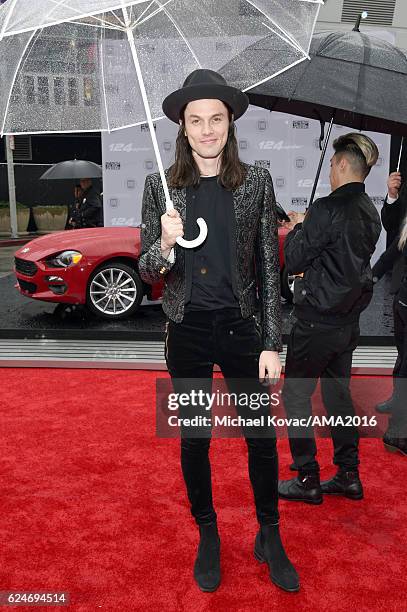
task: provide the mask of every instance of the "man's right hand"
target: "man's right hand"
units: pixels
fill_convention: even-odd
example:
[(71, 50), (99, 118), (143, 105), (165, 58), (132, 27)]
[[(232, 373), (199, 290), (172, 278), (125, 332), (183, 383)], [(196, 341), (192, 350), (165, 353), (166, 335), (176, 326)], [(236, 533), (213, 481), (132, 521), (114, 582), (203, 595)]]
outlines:
[(178, 237), (184, 235), (182, 220), (180, 214), (175, 208), (165, 213), (161, 216), (161, 249), (163, 252), (170, 251), (174, 246)]
[(388, 190), (388, 195), (392, 198), (393, 198), (397, 199), (399, 195), (399, 192), (401, 184), (401, 173), (399, 172), (394, 172), (389, 175), (387, 182)]

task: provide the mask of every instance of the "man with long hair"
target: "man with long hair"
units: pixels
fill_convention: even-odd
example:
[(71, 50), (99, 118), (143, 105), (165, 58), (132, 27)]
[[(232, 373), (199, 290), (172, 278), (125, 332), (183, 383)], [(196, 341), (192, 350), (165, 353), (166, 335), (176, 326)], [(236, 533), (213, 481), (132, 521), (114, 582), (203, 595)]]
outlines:
[[(139, 262), (140, 273), (145, 282), (152, 283), (164, 278), (163, 309), (167, 317), (166, 346), (166, 363), (175, 388), (181, 389), (186, 380), (196, 379), (207, 392), (211, 390), (214, 363), (218, 364), (227, 382), (240, 379), (253, 381), (249, 388), (264, 392), (261, 381), (280, 378), (281, 325), (278, 238), (273, 185), (269, 172), (239, 161), (234, 123), (248, 108), (248, 98), (244, 93), (228, 85), (221, 75), (210, 70), (200, 69), (190, 74), (181, 88), (168, 96), (163, 102), (163, 112), (179, 126), (174, 164), (166, 173), (175, 210), (165, 213), (165, 198), (159, 175), (154, 173), (146, 178), (142, 211), (142, 252)], [(255, 539), (255, 557), (268, 564), (272, 582), (288, 591), (297, 591), (299, 587), (298, 575), (286, 555), (279, 535), (278, 492), (278, 468), (275, 432), (260, 430), (258, 434), (244, 430), (248, 451), (248, 467), (260, 528)], [(194, 567), (195, 580), (202, 591), (213, 591), (220, 585), (220, 542), (212, 497), (211, 472), (209, 457), (210, 431), (195, 438), (181, 427), (181, 465), (192, 513), (199, 528), (200, 539)], [(203, 244), (193, 250), (181, 248), (176, 242), (177, 237), (193, 238), (198, 217), (205, 218), (209, 233)], [(258, 302), (260, 306), (261, 332), (254, 316)]]
[(288, 343), (283, 394), (284, 403), (289, 418), (308, 420), (312, 414), (311, 398), (320, 377), (322, 397), (328, 415), (339, 422), (331, 428), (334, 450), (334, 462), (338, 472), (328, 481), (320, 482), (315, 440), (311, 427), (289, 428), (290, 446), (294, 461), (299, 473), (298, 477), (279, 483), (279, 496), (287, 500), (318, 504), (322, 503), (324, 494), (340, 495), (356, 500), (363, 499), (363, 488), (359, 476), (358, 431), (356, 427), (346, 426), (346, 421), (355, 415), (349, 388), (353, 352), (358, 343), (360, 334), (359, 323), (360, 314), (370, 302), (373, 292), (372, 274), (370, 260), (381, 232), (381, 224), (377, 210), (366, 193), (364, 182), (378, 158), (378, 149), (374, 142), (364, 134), (350, 133), (337, 138), (333, 143), (334, 153), (331, 159), (330, 181), (332, 193), (315, 201), (305, 214), (289, 212), (291, 232), (287, 235), (284, 247), (286, 265), (289, 273), (299, 275), (294, 282), (295, 321)]

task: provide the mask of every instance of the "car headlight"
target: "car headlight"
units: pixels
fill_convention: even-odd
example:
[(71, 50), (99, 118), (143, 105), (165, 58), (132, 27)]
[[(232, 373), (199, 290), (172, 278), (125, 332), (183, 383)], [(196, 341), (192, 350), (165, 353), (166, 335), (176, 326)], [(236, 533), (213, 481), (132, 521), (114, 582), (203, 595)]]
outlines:
[(72, 250), (68, 250), (60, 253), (59, 254), (47, 259), (48, 264), (54, 267), (66, 267), (76, 265), (80, 262), (83, 256), (80, 252)]

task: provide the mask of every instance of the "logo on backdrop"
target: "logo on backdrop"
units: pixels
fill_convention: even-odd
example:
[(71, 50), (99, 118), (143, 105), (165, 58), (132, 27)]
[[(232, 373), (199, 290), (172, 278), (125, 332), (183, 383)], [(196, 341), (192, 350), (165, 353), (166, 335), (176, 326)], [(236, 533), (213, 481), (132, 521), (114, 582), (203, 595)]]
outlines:
[(108, 170), (116, 170), (114, 171), (120, 170), (121, 166), (121, 163), (117, 161), (112, 161), (108, 162), (105, 162), (105, 169)]
[(269, 169), (271, 168), (271, 164), (270, 160), (255, 160), (254, 163), (255, 166), (264, 168)]
[(304, 146), (295, 144), (291, 145), (285, 145), (284, 140), (276, 141), (271, 140), (267, 141), (264, 140), (259, 142), (259, 148), (263, 150), (291, 150), (304, 148)]
[(263, 119), (259, 120), (258, 119), (257, 126), (258, 131), (263, 131), (267, 129), (267, 121)]
[(299, 157), (295, 159), (295, 166), (297, 169), (301, 169), (305, 168), (306, 164), (306, 162), (305, 158)]
[(309, 129), (310, 125), (309, 126), (309, 121), (303, 120), (293, 120), (292, 125), (293, 129)]
[(145, 160), (144, 165), (145, 169), (148, 170), (152, 170), (154, 166), (154, 162), (151, 160)]
[(126, 184), (128, 189), (135, 189), (136, 185), (136, 181), (133, 179), (128, 179)]
[(285, 177), (279, 176), (281, 177), (276, 177), (275, 182), (276, 187), (281, 188), (282, 188), (286, 185), (286, 181)]
[[(149, 125), (147, 124), (141, 124), (140, 127), (140, 131), (143, 132), (149, 132), (150, 130)], [(156, 130), (156, 125), (155, 123), (153, 124), (154, 130)]]
[(248, 149), (248, 141), (244, 139), (239, 139), (239, 149), (245, 150)]
[(169, 141), (164, 141), (163, 144), (163, 149), (166, 151), (170, 151), (172, 148), (172, 143)]
[(302, 207), (306, 207), (308, 203), (308, 199), (305, 197), (293, 197), (291, 201), (292, 205), (295, 206)]
[(113, 143), (109, 145), (109, 149), (110, 151), (119, 152), (124, 152), (128, 153), (135, 152), (148, 151), (152, 148), (148, 147), (137, 147), (133, 146), (133, 143)]

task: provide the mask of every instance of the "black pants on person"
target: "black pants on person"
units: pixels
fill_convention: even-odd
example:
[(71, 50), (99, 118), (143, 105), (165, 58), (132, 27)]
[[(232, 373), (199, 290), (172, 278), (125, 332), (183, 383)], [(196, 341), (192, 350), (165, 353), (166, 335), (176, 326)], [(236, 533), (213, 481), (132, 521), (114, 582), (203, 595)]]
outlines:
[[(198, 381), (197, 386), (206, 392), (211, 392), (214, 363), (218, 364), (227, 383), (229, 392), (237, 392), (236, 379), (245, 379), (244, 387), (247, 392), (247, 380), (251, 379), (250, 390), (265, 394), (268, 390), (258, 381), (258, 363), (261, 350), (261, 339), (254, 317), (242, 318), (239, 308), (225, 308), (211, 311), (192, 311), (185, 313), (182, 323), (167, 321), (166, 344), (166, 361), (175, 392), (190, 391), (191, 380)], [(248, 449), (248, 469), (254, 497), (258, 522), (262, 525), (278, 524), (278, 461), (274, 428), (267, 427), (262, 430), (243, 430)], [(217, 516), (213, 505), (210, 462), (209, 458), (210, 430), (205, 432), (205, 437), (193, 437), (181, 428), (181, 465), (192, 513), (197, 524), (206, 524), (215, 521)], [(260, 408), (254, 416), (269, 413), (269, 408)], [(247, 409), (242, 411), (236, 406), (237, 412), (247, 416)]]
[[(283, 390), (283, 401), (288, 418), (309, 418), (312, 414), (311, 398), (320, 377), (323, 402), (329, 416), (346, 418), (355, 414), (349, 389), (352, 360), (352, 354), (358, 343), (360, 332), (358, 323), (337, 326), (301, 320), (297, 320), (293, 327), (289, 338), (285, 370), (285, 380)], [(317, 449), (312, 427), (289, 427), (290, 447), (293, 458), (301, 474), (319, 473), (319, 466), (316, 459)], [(334, 464), (347, 471), (356, 469), (359, 463), (358, 452), (359, 433), (356, 427), (338, 426), (330, 428), (334, 447)]]
[(394, 333), (398, 354), (395, 366), (393, 371), (394, 385), (392, 404), (392, 415), (389, 424), (390, 433), (396, 437), (407, 438), (407, 303), (400, 301), (398, 295), (396, 295), (393, 303), (394, 325)]

